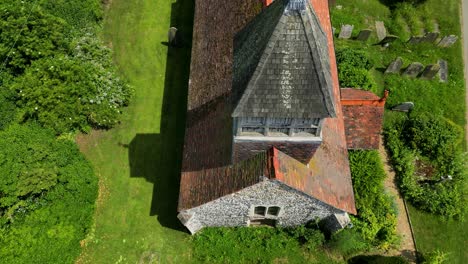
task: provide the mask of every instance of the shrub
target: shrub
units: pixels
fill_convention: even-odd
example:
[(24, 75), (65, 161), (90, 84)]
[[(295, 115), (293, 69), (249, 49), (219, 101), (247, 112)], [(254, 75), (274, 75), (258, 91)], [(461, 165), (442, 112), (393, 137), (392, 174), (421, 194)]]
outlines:
[(294, 239), (280, 228), (257, 227), (259, 228), (238, 227), (240, 228), (206, 228), (202, 231), (193, 237), (194, 249), (194, 256), (196, 260), (206, 263), (271, 263), (279, 259), (287, 258), (290, 263), (305, 263), (298, 240)]
[(76, 59), (66, 56), (62, 56), (49, 59), (41, 59), (34, 62), (32, 67), (28, 68), (23, 76), (19, 77), (11, 87), (18, 95), (17, 103), (23, 121), (36, 120), (43, 125), (54, 129), (57, 134), (75, 130), (88, 131), (90, 127), (101, 128), (112, 128), (118, 121), (121, 107), (126, 106), (130, 96), (130, 89), (116, 74), (115, 70), (103, 67), (99, 62), (83, 59), (78, 54)]
[(447, 253), (445, 253), (439, 250), (435, 250), (435, 251), (428, 253), (429, 254), (423, 256), (423, 259), (422, 264), (441, 264), (446, 263), (447, 259)]
[(439, 166), (453, 159), (458, 149), (463, 138), (462, 133), (462, 129), (451, 121), (440, 116), (436, 116), (428, 114), (413, 114), (407, 121), (404, 128), (405, 138), (411, 148), (421, 151), (421, 154), (435, 161), (440, 161)]
[(372, 76), (369, 71), (372, 67), (372, 63), (369, 59), (366, 53), (347, 48), (345, 49), (337, 50), (336, 54), (340, 84), (341, 87), (360, 88), (367, 90), (372, 90), (377, 86)]
[(368, 56), (365, 52), (349, 48), (343, 48), (345, 49), (340, 49), (336, 51), (336, 60), (339, 66), (339, 67), (344, 66), (348, 67), (359, 68), (368, 70), (372, 68), (373, 64), (370, 60)]
[(0, 4), (0, 41), (0, 62), (5, 62), (5, 67), (16, 75), (21, 74), (35, 60), (42, 58), (50, 57), (56, 54), (66, 52), (69, 48), (64, 31), (65, 25), (64, 21), (43, 11), (35, 5), (26, 1), (4, 0)]
[(390, 153), (397, 177), (399, 187), (403, 195), (407, 199), (417, 208), (428, 212), (442, 215), (448, 217), (452, 217), (463, 218), (466, 210), (464, 183), (468, 169), (467, 167), (466, 157), (459, 152), (456, 153), (450, 163), (444, 165), (446, 169), (441, 169), (441, 171), (451, 172), (452, 180), (441, 180), (418, 182), (418, 179), (414, 176), (415, 170), (415, 159), (418, 154), (416, 150), (410, 149), (406, 143), (404, 133), (402, 127), (404, 127), (405, 120), (401, 120), (391, 125), (386, 125), (384, 132), (386, 145)]
[(331, 247), (335, 251), (339, 252), (342, 255), (346, 257), (346, 258), (356, 254), (361, 253), (370, 249), (370, 244), (362, 236), (356, 229), (345, 229), (333, 235), (330, 242), (328, 243), (328, 247)]
[(396, 212), (393, 206), (393, 201), (391, 197), (385, 193), (383, 182), (386, 176), (379, 155), (377, 151), (350, 151), (349, 154), (351, 171), (355, 196), (356, 205), (358, 213), (357, 217), (352, 218), (356, 230), (362, 235), (362, 237), (374, 245), (383, 248), (388, 249), (391, 245), (395, 244), (398, 238), (396, 234)]
[(3, 263), (29, 263), (33, 260), (38, 263), (72, 263), (81, 251), (79, 241), (85, 237), (91, 224), (95, 201), (97, 194), (97, 180), (90, 165), (79, 151), (73, 141), (56, 139), (52, 132), (35, 125), (13, 125), (0, 133), (0, 258)]

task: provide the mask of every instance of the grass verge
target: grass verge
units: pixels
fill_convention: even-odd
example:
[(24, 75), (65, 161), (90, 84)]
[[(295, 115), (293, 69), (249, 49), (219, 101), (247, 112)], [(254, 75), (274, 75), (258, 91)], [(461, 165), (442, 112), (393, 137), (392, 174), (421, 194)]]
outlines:
[[(100, 181), (100, 193), (97, 204), (94, 232), (84, 241), (84, 249), (78, 263), (144, 263), (148, 262), (185, 263), (189, 261), (190, 250), (188, 237), (176, 218), (180, 163), (185, 122), (186, 99), (190, 59), (192, 22), (193, 18), (193, 2), (188, 0), (140, 1), (113, 0), (105, 13), (104, 38), (114, 50), (114, 58), (123, 76), (128, 80), (135, 90), (135, 96), (124, 114), (121, 124), (109, 131), (94, 131), (88, 135), (78, 136), (77, 140), (82, 151), (92, 163)], [(182, 36), (183, 46), (176, 48), (167, 48), (167, 32), (170, 26), (177, 26)]]

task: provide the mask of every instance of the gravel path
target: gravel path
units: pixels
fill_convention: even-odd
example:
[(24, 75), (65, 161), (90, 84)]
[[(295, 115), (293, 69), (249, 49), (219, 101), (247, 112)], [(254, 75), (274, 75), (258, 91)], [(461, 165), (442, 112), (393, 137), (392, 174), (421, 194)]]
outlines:
[(389, 252), (390, 255), (402, 255), (404, 256), (413, 263), (416, 263), (416, 258), (414, 242), (412, 237), (408, 217), (405, 208), (403, 200), (401, 196), (398, 191), (395, 181), (395, 173), (389, 162), (389, 159), (386, 151), (383, 145), (383, 138), (381, 137), (379, 149), (379, 153), (381, 157), (384, 164), (384, 169), (387, 175), (387, 177), (384, 183), (386, 188), (395, 198), (396, 203), (398, 208), (397, 230), (398, 234), (402, 237), (402, 239), (399, 251)]

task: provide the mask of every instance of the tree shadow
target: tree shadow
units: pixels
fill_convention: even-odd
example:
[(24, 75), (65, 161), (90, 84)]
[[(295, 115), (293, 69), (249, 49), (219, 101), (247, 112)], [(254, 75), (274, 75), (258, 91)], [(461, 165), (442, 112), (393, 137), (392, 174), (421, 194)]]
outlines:
[(356, 256), (352, 258), (347, 261), (348, 264), (382, 264), (386, 263), (391, 264), (389, 263), (398, 264), (405, 264), (409, 263), (406, 259), (400, 256), (393, 256), (373, 255), (359, 255), (361, 256)]
[(178, 230), (185, 230), (177, 218), (177, 207), (179, 191), (181, 163), (184, 138), (188, 84), (190, 69), (190, 60), (194, 1), (188, 0), (179, 0), (172, 5), (171, 16), (171, 26), (178, 27), (178, 33), (183, 42), (177, 47), (168, 46), (163, 103), (161, 117), (160, 134), (137, 134), (128, 145), (119, 143), (122, 147), (127, 147), (129, 153), (130, 177), (142, 177), (154, 184), (151, 207), (149, 211), (149, 216), (157, 216), (161, 225), (170, 228)]

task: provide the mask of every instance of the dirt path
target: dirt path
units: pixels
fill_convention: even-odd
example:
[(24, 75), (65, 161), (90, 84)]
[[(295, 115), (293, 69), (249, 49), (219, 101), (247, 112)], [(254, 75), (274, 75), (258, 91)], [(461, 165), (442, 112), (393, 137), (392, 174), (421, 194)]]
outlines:
[(386, 188), (395, 198), (396, 203), (398, 208), (397, 227), (397, 232), (402, 238), (400, 249), (401, 250), (389, 253), (392, 255), (402, 255), (409, 259), (412, 263), (416, 263), (416, 252), (407, 214), (402, 197), (399, 193), (395, 181), (395, 173), (389, 162), (389, 158), (385, 149), (383, 145), (383, 138), (381, 138), (380, 143), (379, 149), (379, 153), (382, 159), (387, 177), (384, 183)]

